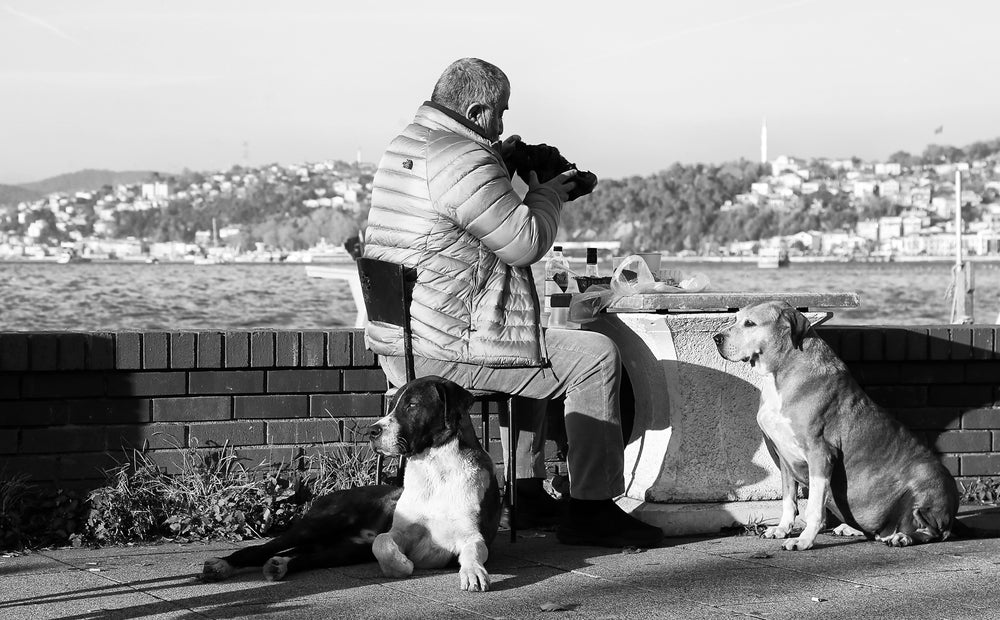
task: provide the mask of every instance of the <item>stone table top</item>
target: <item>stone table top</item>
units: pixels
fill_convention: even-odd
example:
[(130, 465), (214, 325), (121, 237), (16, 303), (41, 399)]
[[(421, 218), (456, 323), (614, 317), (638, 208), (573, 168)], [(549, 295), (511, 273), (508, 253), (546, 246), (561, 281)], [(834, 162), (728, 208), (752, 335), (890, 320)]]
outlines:
[(766, 301), (782, 300), (799, 309), (840, 308), (852, 308), (860, 305), (860, 294), (856, 292), (744, 292), (711, 291), (698, 293), (649, 293), (627, 296), (616, 301), (607, 308), (607, 312), (615, 313), (632, 312), (664, 312), (734, 311), (746, 306)]

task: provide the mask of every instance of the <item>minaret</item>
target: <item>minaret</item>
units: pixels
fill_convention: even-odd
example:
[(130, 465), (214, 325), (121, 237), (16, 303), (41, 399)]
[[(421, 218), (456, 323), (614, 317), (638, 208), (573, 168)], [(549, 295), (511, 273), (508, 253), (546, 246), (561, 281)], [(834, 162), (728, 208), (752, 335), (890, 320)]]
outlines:
[(767, 135), (766, 116), (762, 121), (761, 133), (760, 142), (760, 149), (761, 163), (765, 163), (768, 161), (767, 156)]
[(362, 162), (362, 152), (360, 147), (358, 147), (356, 157), (356, 161), (358, 166), (360, 166)]

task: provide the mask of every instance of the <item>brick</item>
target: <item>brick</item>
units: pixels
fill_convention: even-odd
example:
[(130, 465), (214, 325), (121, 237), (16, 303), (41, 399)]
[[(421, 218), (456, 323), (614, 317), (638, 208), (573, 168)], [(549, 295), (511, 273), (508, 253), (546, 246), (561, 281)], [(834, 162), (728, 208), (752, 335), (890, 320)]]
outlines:
[(64, 333), (58, 335), (58, 362), (59, 370), (85, 370), (86, 336), (80, 333)]
[(969, 454), (960, 456), (961, 464), (961, 474), (964, 476), (995, 476), (1000, 469), (1000, 454)]
[(285, 393), (289, 392), (300, 393), (333, 392), (341, 392), (341, 377), (342, 371), (338, 370), (316, 369), (297, 369), (295, 370), (288, 370), (268, 371), (267, 376), (267, 391), (271, 393)]
[(327, 332), (326, 338), (327, 344), (327, 365), (342, 368), (351, 366), (352, 355), (351, 332), (348, 330), (333, 330)]
[(1000, 409), (996, 408), (979, 408), (967, 411), (962, 414), (962, 428), (969, 429), (1000, 429)]
[(945, 455), (940, 457), (940, 461), (946, 468), (952, 476), (957, 476), (960, 472), (960, 457), (956, 455)]
[(0, 335), (0, 369), (12, 371), (24, 371), (29, 369), (29, 340), (27, 334), (19, 333), (5, 333)]
[(930, 385), (928, 389), (928, 404), (934, 406), (967, 406), (974, 407), (991, 405), (994, 401), (994, 390), (992, 386), (976, 385)]
[(190, 369), (196, 367), (197, 354), (197, 341), (196, 334), (191, 332), (177, 332), (169, 334), (170, 344), (170, 368), (177, 369)]
[(235, 450), (236, 457), (248, 468), (261, 467), (266, 467), (270, 465), (285, 464), (289, 464), (295, 461), (299, 455), (299, 450), (293, 447), (277, 447), (255, 448), (246, 447)]
[(29, 366), (31, 370), (44, 371), (58, 370), (58, 343), (57, 334), (51, 333), (38, 333), (28, 335), (29, 357)]
[(966, 326), (958, 326), (951, 328), (950, 333), (952, 343), (950, 356), (952, 360), (967, 360), (972, 359), (972, 352), (973, 328)]
[(19, 429), (0, 429), (0, 454), (15, 454), (18, 450)]
[(86, 368), (89, 370), (111, 370), (115, 368), (116, 356), (115, 337), (113, 333), (106, 332), (87, 333), (86, 340)]
[(1000, 452), (1000, 431), (992, 431), (992, 452)]
[(183, 471), (186, 452), (185, 450), (157, 450), (145, 453), (145, 458), (165, 473), (173, 475)]
[[(865, 389), (869, 396), (877, 403), (887, 408), (908, 408), (921, 407), (928, 404), (928, 388), (924, 386), (873, 386)], [(954, 404), (949, 402), (943, 404)]]
[(889, 410), (893, 416), (910, 429), (915, 431), (928, 430), (956, 430), (961, 428), (961, 409), (957, 408), (926, 408), (898, 409)]
[(961, 430), (959, 431), (946, 431), (937, 436), (934, 442), (934, 449), (939, 452), (947, 453), (986, 452), (990, 450), (992, 441), (990, 432), (977, 430), (971, 431)]
[(975, 359), (986, 360), (995, 359), (995, 354), (994, 348), (996, 336), (994, 327), (977, 326), (973, 328), (972, 345), (972, 357)]
[(245, 368), (249, 367), (249, 334), (245, 332), (230, 331), (225, 333), (224, 338), (224, 368)]
[(965, 381), (968, 383), (979, 383), (996, 385), (1000, 384), (1000, 361), (978, 361), (964, 364), (965, 373)]
[(231, 419), (232, 405), (232, 397), (220, 396), (211, 396), (207, 397), (171, 398), (160, 398), (152, 400), (152, 412), (154, 421), (193, 421), (226, 420)]
[(265, 371), (228, 371), (213, 371), (191, 372), (189, 376), (189, 393), (194, 394), (258, 394), (264, 392)]
[(838, 354), (841, 359), (846, 362), (853, 362), (862, 360), (862, 334), (860, 329), (847, 328), (842, 330), (840, 336), (840, 345)]
[(926, 328), (915, 328), (907, 331), (907, 342), (905, 359), (910, 361), (929, 360), (929, 348), (930, 338)]
[(67, 426), (56, 428), (27, 428), (22, 430), (21, 453), (40, 453), (59, 454), (69, 452), (93, 452), (105, 450), (105, 430), (99, 426)]
[(197, 368), (222, 368), (222, 334), (217, 332), (199, 332), (197, 335)]
[(0, 405), (0, 427), (39, 426), (53, 426), (67, 423), (69, 407), (66, 400), (54, 400), (52, 401), (17, 401)]
[(863, 386), (887, 384), (894, 384), (899, 382), (900, 376), (899, 365), (885, 362), (855, 362), (848, 366), (851, 373), (859, 384)]
[(384, 415), (383, 397), (379, 394), (326, 394), (309, 396), (309, 405), (310, 417), (316, 418), (329, 417), (368, 417), (377, 418)]
[(305, 331), (301, 333), (301, 365), (307, 367), (322, 367), (325, 363), (325, 332)]
[(352, 347), (353, 351), (352, 360), (352, 366), (357, 367), (372, 367), (376, 366), (376, 358), (373, 352), (368, 349), (365, 344), (363, 329), (355, 329), (352, 334)]
[(165, 424), (149, 424), (106, 427), (107, 435), (107, 443), (109, 451), (122, 450), (126, 452), (131, 449), (147, 449), (151, 450), (184, 448), (187, 444), (186, 439), (187, 425), (178, 423), (169, 423)]
[(116, 373), (108, 376), (108, 394), (114, 396), (167, 396), (184, 394), (186, 390), (186, 373), (177, 371), (173, 372), (152, 372)]
[(860, 330), (861, 336), (861, 359), (868, 362), (883, 361), (885, 356), (884, 353), (884, 335), (881, 329), (864, 329)]
[(364, 443), (369, 441), (368, 427), (379, 419), (378, 417), (372, 417), (368, 418), (363, 417), (343, 420), (342, 442)]
[(115, 348), (116, 362), (115, 366), (117, 369), (136, 370), (142, 368), (141, 359), (142, 349), (141, 338), (141, 334), (137, 332), (118, 332), (115, 337)]
[(267, 422), (267, 444), (307, 444), (337, 442), (342, 440), (341, 421), (332, 419), (319, 419), (315, 420), (309, 420), (285, 422)]
[(253, 367), (271, 367), (275, 365), (275, 333), (272, 331), (256, 331), (250, 333), (250, 365)]
[(269, 395), (267, 396), (238, 396), (234, 398), (234, 415), (236, 419), (257, 418), (299, 418), (308, 416), (308, 401), (305, 395)]
[(105, 480), (107, 472), (117, 467), (119, 463), (112, 454), (104, 453), (96, 453), (92, 454), (83, 454), (61, 455), (58, 460), (58, 480)]
[(903, 361), (906, 359), (907, 345), (907, 331), (902, 329), (889, 327), (884, 329), (884, 359), (888, 361)]
[[(20, 375), (12, 375), (0, 375), (0, 399), (18, 399), (20, 396)], [(4, 405), (0, 403), (0, 410), (1, 412)]]
[(295, 367), (300, 364), (299, 333), (292, 331), (281, 331), (276, 333), (275, 342), (275, 365), (278, 367)]
[(251, 422), (230, 422), (195, 424), (189, 425), (190, 447), (220, 447), (226, 445), (235, 446), (260, 445), (265, 443), (265, 423), (261, 420)]
[(142, 335), (143, 356), (142, 361), (142, 365), (143, 369), (148, 369), (159, 370), (169, 368), (169, 349), (170, 345), (169, 334), (164, 332), (147, 332)]
[(102, 373), (90, 372), (65, 372), (61, 373), (25, 374), (22, 380), (22, 398), (48, 398), (104, 396), (106, 389), (105, 377)]
[(899, 365), (899, 382), (903, 384), (931, 384), (952, 383), (956, 384), (965, 382), (965, 374), (963, 365), (959, 363), (937, 362), (904, 362)]
[(930, 327), (928, 330), (928, 358), (932, 360), (946, 360), (950, 359), (951, 350), (950, 329), (946, 327)]
[(121, 424), (146, 423), (151, 420), (151, 401), (147, 399), (89, 399), (65, 401), (68, 409), (67, 422), (71, 424)]
[(357, 369), (345, 370), (343, 376), (344, 392), (384, 392), (387, 387), (387, 380), (383, 371), (380, 369)]
[(30, 456), (12, 456), (4, 459), (4, 467), (6, 475), (19, 474), (28, 475), (33, 481), (44, 482), (58, 479), (59, 472), (58, 468), (59, 464), (57, 455), (32, 455)]

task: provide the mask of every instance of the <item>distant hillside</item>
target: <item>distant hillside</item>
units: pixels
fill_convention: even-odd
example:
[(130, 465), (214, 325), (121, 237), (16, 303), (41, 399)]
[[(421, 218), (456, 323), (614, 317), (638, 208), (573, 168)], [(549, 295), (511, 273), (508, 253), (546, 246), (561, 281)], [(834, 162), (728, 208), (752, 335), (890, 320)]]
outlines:
[(18, 186), (4, 185), (0, 185), (0, 205), (16, 204), (23, 201), (32, 201), (39, 198), (43, 195), (39, 192)]
[(39, 181), (22, 184), (18, 186), (44, 195), (60, 192), (91, 191), (99, 189), (104, 185), (132, 184), (144, 181), (151, 177), (154, 173), (153, 171), (118, 171), (88, 169), (60, 175)]

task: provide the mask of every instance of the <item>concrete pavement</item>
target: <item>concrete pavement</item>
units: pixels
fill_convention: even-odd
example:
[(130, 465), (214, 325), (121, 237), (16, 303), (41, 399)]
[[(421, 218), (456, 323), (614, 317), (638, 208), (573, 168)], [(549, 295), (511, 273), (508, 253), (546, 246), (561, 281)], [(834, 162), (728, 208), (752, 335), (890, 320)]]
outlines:
[[(1000, 618), (1000, 538), (959, 540), (895, 550), (867, 540), (820, 535), (817, 548), (803, 552), (784, 552), (777, 541), (745, 536), (670, 538), (663, 547), (632, 554), (612, 549), (560, 546), (551, 532), (525, 531), (516, 545), (499, 535), (488, 564), (494, 588), (485, 594), (460, 592), (456, 570), (423, 571), (406, 580), (385, 579), (375, 563), (296, 574), (281, 582), (266, 582), (257, 570), (220, 583), (203, 583), (196, 578), (206, 557), (221, 556), (244, 544), (169, 544), (99, 549), (57, 549), (0, 558), (0, 620), (168, 618), (172, 619), (323, 618), (636, 618), (699, 619), (706, 618), (828, 619), (843, 618), (969, 619)], [(999, 511), (966, 507), (964, 521), (1000, 529)], [(562, 610), (542, 611), (547, 602)]]

